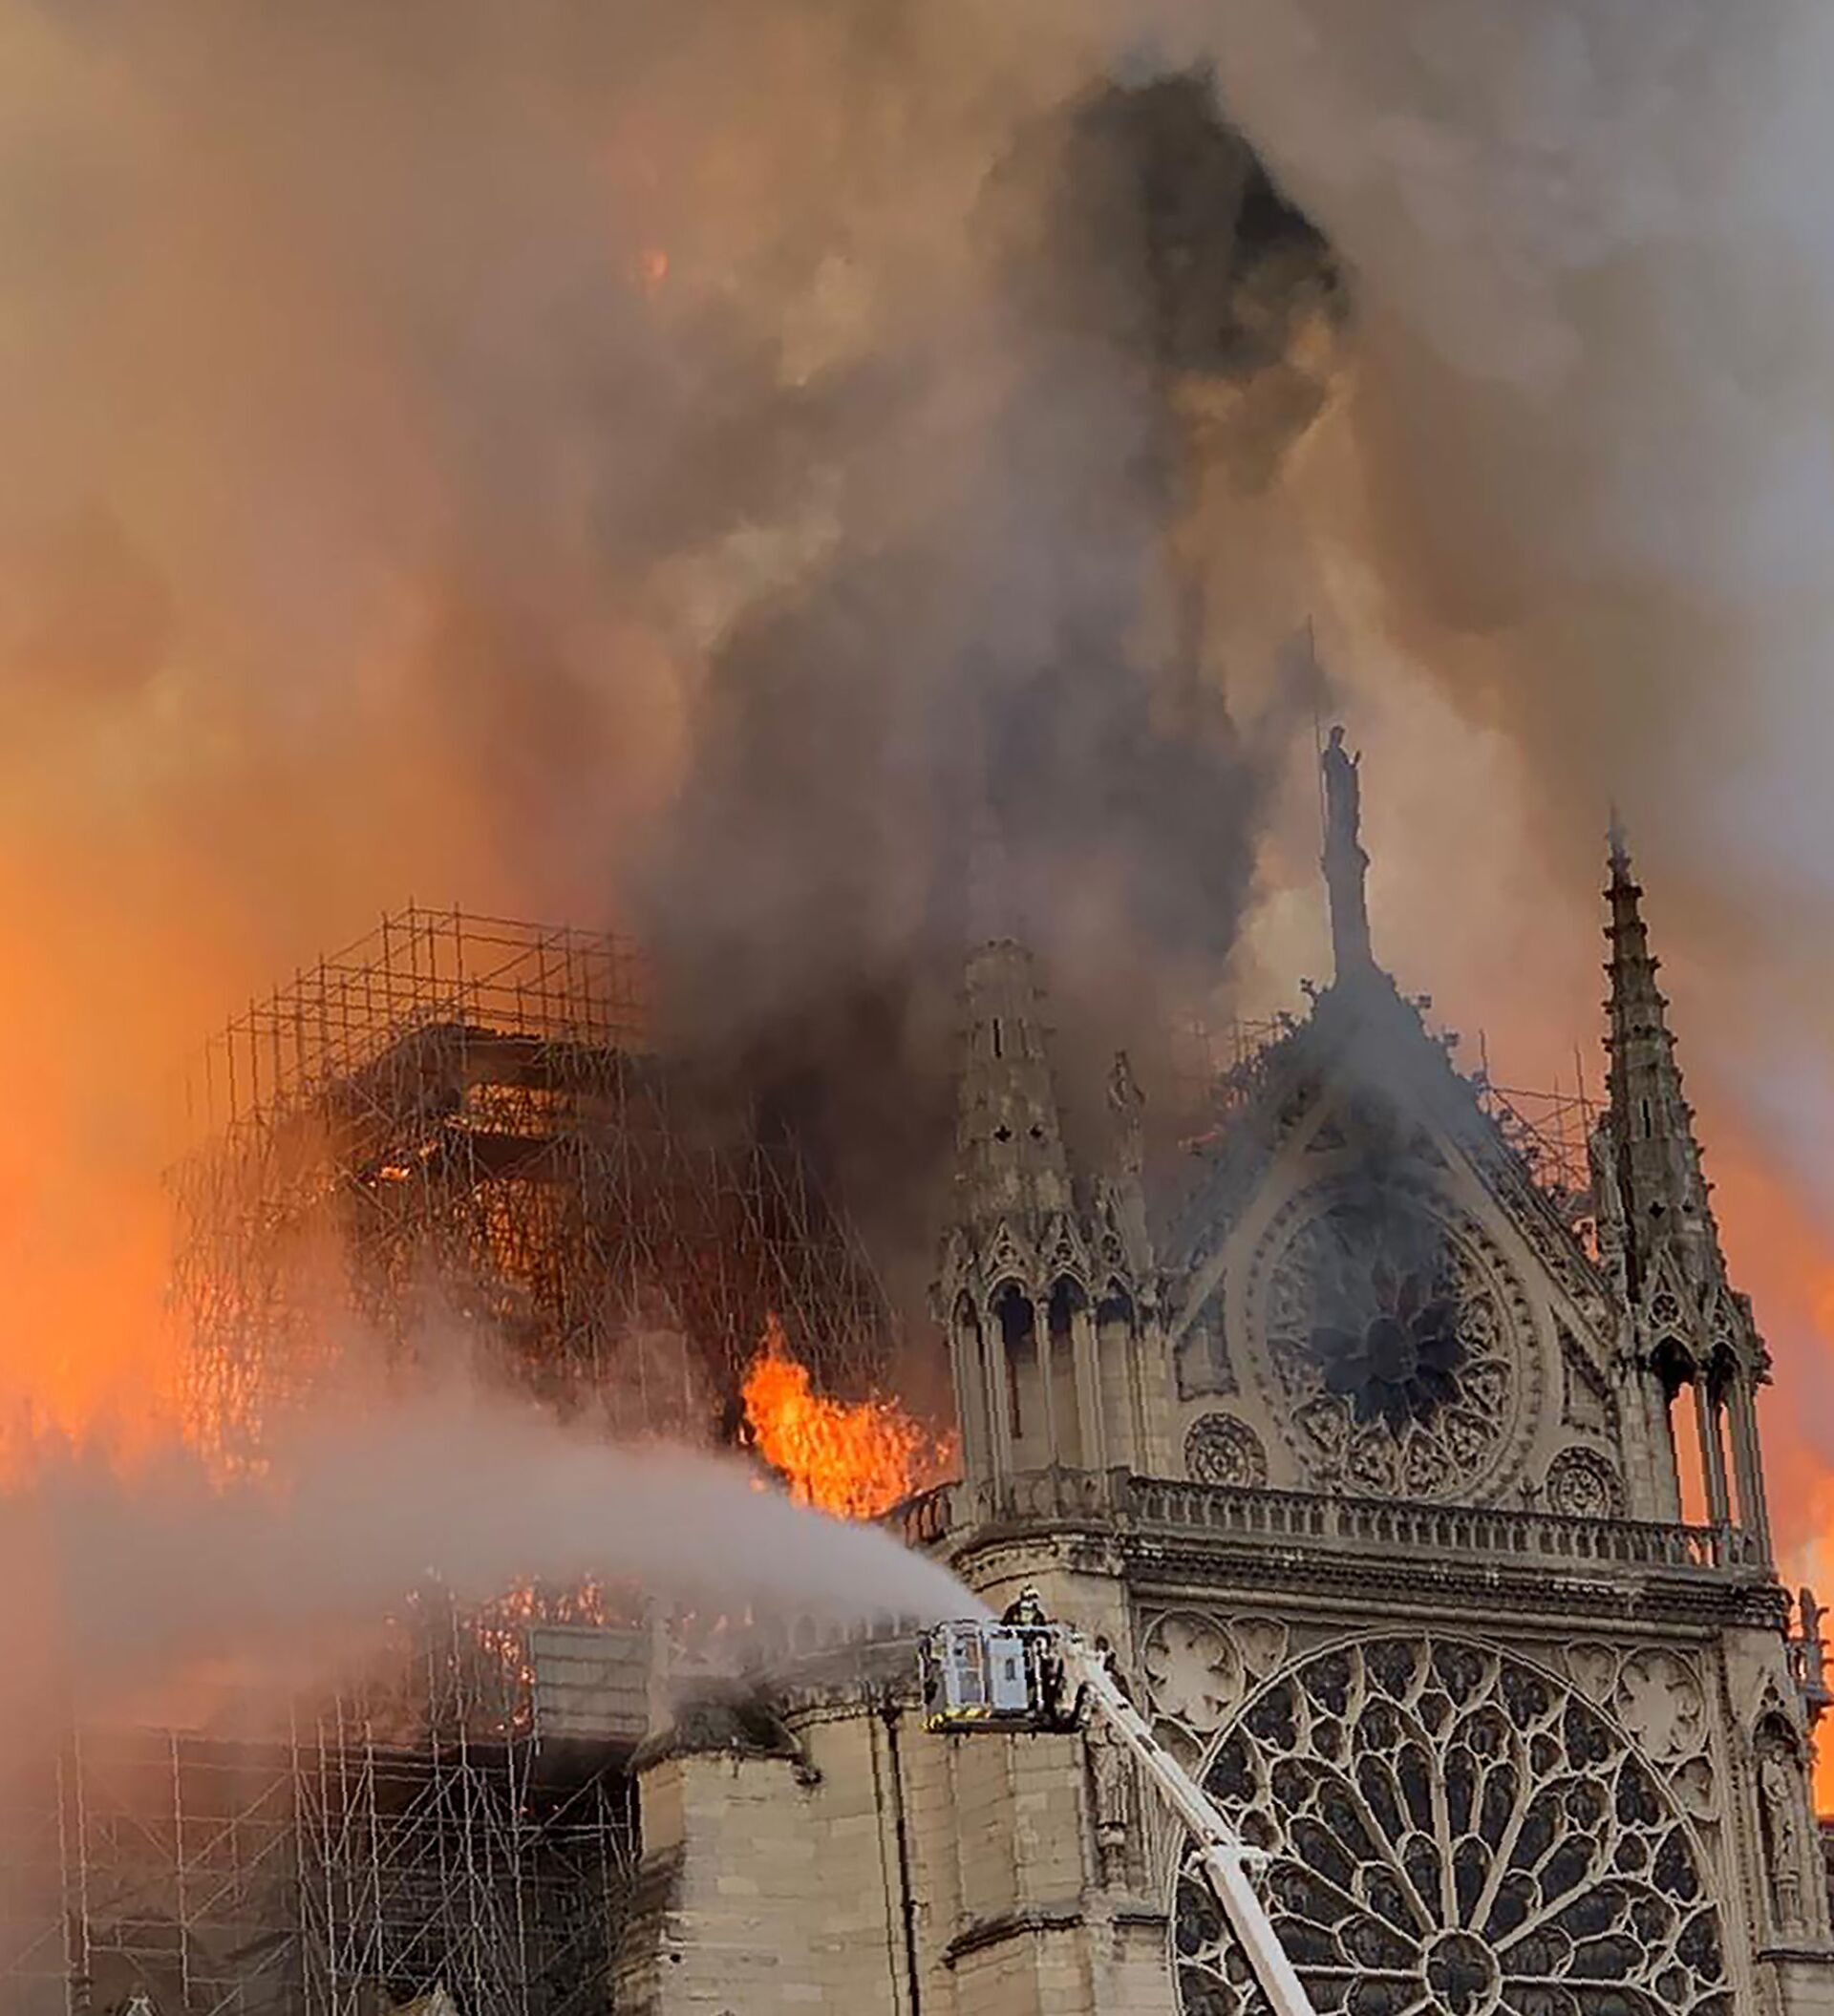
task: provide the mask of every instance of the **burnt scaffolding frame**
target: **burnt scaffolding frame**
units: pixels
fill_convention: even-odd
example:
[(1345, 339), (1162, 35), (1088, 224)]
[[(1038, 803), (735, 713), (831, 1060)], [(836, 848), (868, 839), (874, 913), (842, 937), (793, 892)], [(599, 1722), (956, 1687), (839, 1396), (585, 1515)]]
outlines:
[(539, 1725), (528, 1645), (499, 1613), (485, 1618), (436, 1602), (414, 1621), (411, 1653), (372, 1691), (348, 1690), (292, 1718), (291, 1773), (301, 1842), (300, 1906), (301, 2006), (311, 2016), (368, 2016), (376, 1984), (420, 1994), (442, 1983), (463, 2012), (503, 2010), (507, 2016), (602, 2016), (610, 2006), (620, 1915), (637, 1857), (635, 1790), (627, 1771), (630, 1739), (549, 1739)]
[(293, 1929), (290, 1780), (286, 1745), (225, 1742), (170, 1730), (90, 1729), (71, 1723), (6, 1791), (6, 1832), (0, 1839), (0, 1899), (5, 1924), (0, 1978), (9, 2016), (50, 2016), (114, 2007), (135, 1986), (202, 2016), (291, 2016), (291, 2005), (274, 1999), (273, 1934)]

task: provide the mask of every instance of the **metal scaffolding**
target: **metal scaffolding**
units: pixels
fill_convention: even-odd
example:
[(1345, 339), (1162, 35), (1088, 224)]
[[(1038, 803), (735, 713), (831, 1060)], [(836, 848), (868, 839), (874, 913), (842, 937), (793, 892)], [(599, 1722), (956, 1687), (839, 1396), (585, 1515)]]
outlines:
[[(876, 1384), (895, 1341), (889, 1307), (856, 1241), (821, 1198), (796, 1150), (652, 1042), (639, 962), (611, 937), (411, 908), (240, 1016), (211, 1046), (188, 1089), (194, 1149), (176, 1170), (175, 1312), (188, 1335), (188, 1405), (198, 1441), (227, 1468), (261, 1462), (288, 1411), (310, 1403), (352, 1344), (413, 1363), (426, 1340), (465, 1333), (474, 1364), (614, 1434), (731, 1435), (738, 1384), (773, 1315), (822, 1387), (844, 1395)], [(629, 1756), (646, 1728), (655, 1623), (603, 1610), (596, 1593), (527, 1590), (461, 1615), (437, 1596), (406, 1601), (390, 1658), (371, 1677), (229, 1731), (71, 1729), (17, 1784), (0, 1785), (0, 2016), (105, 2016), (148, 2005), (160, 2016), (381, 2016), (441, 1985), (465, 2016), (604, 2016), (635, 1838)]]
[(635, 1862), (635, 1805), (627, 1767), (637, 1729), (628, 1714), (604, 1714), (605, 1701), (625, 1702), (642, 1641), (619, 1629), (579, 1632), (571, 1668), (594, 1679), (552, 1733), (536, 1708), (539, 1663), (529, 1627), (437, 1608), (416, 1619), (412, 1645), (380, 1679), (293, 1708), (281, 1734), (248, 1738), (141, 1729), (70, 1729), (53, 1759), (7, 1786), (0, 1824), (0, 2006), (7, 2016), (114, 2016), (139, 1998), (159, 2016), (380, 2016), (442, 1984), (465, 2016), (601, 2016), (608, 2009), (621, 1904)]
[[(1572, 1088), (1556, 1083), (1550, 1091), (1499, 1086), (1490, 1079), (1487, 1043), (1480, 1036), (1480, 1065), (1466, 1079), (1478, 1105), (1538, 1188), (1589, 1252), (1595, 1245), (1589, 1141), (1600, 1110), (1588, 1090), (1583, 1063), (1576, 1050)], [(1236, 1020), (1216, 1030), (1196, 1022), (1180, 1031), (1176, 1051), (1181, 1088), (1191, 1115), (1182, 1146), (1198, 1152), (1219, 1141), (1239, 1114), (1259, 1094), (1284, 1044), (1304, 1026), (1293, 1015), (1283, 1013), (1269, 1020)], [(1459, 1038), (1442, 1031), (1434, 1035), (1452, 1057)], [(1424, 1018), (1431, 1005), (1424, 997), (1416, 1004)]]
[(1600, 1112), (1580, 1079), (1571, 1093), (1557, 1085), (1550, 1092), (1495, 1086), (1482, 1071), (1473, 1081), (1480, 1103), (1567, 1223), (1591, 1251), (1594, 1247), (1592, 1181), (1588, 1142)]
[(202, 1441), (231, 1460), (255, 1455), (276, 1418), (313, 1391), (357, 1319), (393, 1352), (457, 1324), (507, 1376), (568, 1412), (595, 1411), (613, 1432), (717, 1435), (770, 1314), (779, 1317), (798, 1354), (832, 1390), (862, 1392), (885, 1366), (895, 1328), (887, 1304), (856, 1241), (818, 1194), (798, 1153), (650, 1042), (637, 959), (611, 937), (411, 908), (238, 1018), (212, 1046), (190, 1089), (190, 1114), (206, 1139), (174, 1175), (180, 1232), (174, 1295), (191, 1340), (189, 1403)]

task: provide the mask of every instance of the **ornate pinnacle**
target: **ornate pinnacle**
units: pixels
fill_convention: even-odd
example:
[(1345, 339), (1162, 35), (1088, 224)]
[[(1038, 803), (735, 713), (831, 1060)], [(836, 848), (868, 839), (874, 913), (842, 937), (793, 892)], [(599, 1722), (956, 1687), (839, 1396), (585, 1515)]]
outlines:
[(1655, 983), (1660, 962), (1652, 953), (1624, 827), (1614, 813), (1610, 829), (1609, 939), (1609, 1119), (1617, 1178), (1621, 1186), (1633, 1284), (1646, 1278), (1659, 1245), (1686, 1257), (1689, 1273), (1698, 1281), (1723, 1280), (1724, 1270), (1688, 1105), (1667, 1019), (1668, 1003)]

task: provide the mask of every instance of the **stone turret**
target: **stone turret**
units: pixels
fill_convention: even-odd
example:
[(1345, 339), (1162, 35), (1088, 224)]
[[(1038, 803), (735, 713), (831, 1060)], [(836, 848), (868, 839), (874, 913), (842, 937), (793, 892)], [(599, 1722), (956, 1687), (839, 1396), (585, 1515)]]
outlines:
[(1034, 1234), (1049, 1220), (1071, 1209), (1072, 1188), (1042, 1016), (1042, 1001), (1029, 952), (1013, 939), (1000, 939), (980, 946), (968, 960), (965, 992), (969, 1022), (959, 1094), (957, 1134), (956, 1217), (978, 1234), (995, 1233), (1005, 1223)]
[(1054, 1468), (1088, 1471), (1150, 1468), (1163, 1462), (1164, 1362), (1140, 1184), (1139, 1093), (1120, 1061), (1109, 1094), (1120, 1137), (1116, 1173), (1087, 1184), (1076, 1181), (1067, 1151), (1048, 1049), (1043, 999), (1030, 952), (1005, 937), (979, 945), (967, 962), (965, 1039), (959, 1096), (953, 1209), (943, 1250), (935, 1301), (950, 1345), (965, 1478), (1000, 1496), (1018, 1475)]
[(1624, 834), (1614, 819), (1610, 839), (1608, 1001), (1609, 1103), (1593, 1156), (1602, 1255), (1631, 1315), (1631, 1367), (1664, 1467), (1657, 1484), (1672, 1517), (1681, 1514), (1677, 1433), (1697, 1434), (1706, 1516), (1713, 1525), (1743, 1527), (1768, 1559), (1769, 1540), (1755, 1407), (1756, 1388), (1768, 1377), (1769, 1360), (1745, 1298), (1731, 1288), (1663, 997)]

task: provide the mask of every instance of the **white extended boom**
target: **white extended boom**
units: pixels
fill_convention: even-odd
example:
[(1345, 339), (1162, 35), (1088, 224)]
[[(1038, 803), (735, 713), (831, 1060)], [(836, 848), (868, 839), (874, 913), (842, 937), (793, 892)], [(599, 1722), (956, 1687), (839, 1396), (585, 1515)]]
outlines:
[(1200, 1862), (1276, 2016), (1316, 2016), (1248, 1875), (1265, 1858), (1245, 1844), (1203, 1788), (1160, 1742), (1121, 1690), (1104, 1657), (1077, 1633), (1063, 1624), (965, 1621), (938, 1625), (922, 1642), (922, 1671), (927, 1728), (950, 1733), (1066, 1731), (1077, 1729), (1089, 1714), (1098, 1714), (1119, 1735), (1196, 1840)]

